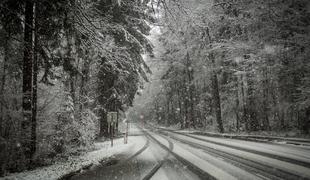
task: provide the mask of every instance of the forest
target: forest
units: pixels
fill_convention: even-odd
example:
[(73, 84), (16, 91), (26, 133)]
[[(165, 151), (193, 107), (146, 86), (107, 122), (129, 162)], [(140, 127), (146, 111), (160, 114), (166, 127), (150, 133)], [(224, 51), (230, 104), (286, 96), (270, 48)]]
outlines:
[[(204, 131), (222, 133), (263, 133), (269, 135), (279, 134), (304, 137), (310, 134), (310, 5), (309, 0), (108, 0), (0, 0), (0, 176), (8, 172), (18, 172), (54, 163), (55, 159), (81, 153), (91, 148), (97, 137), (108, 137), (107, 112), (116, 111), (123, 115), (129, 112), (128, 118), (133, 121), (140, 120), (161, 126), (176, 126), (181, 129), (199, 129)], [(132, 109), (135, 103), (135, 99), (148, 84), (152, 83), (152, 68), (157, 67), (156, 61), (163, 63), (165, 71), (160, 75), (160, 89), (150, 95), (143, 106)], [(157, 38), (163, 52), (154, 52), (155, 47), (148, 37), (153, 27), (159, 27), (161, 33)], [(149, 65), (146, 60), (156, 59), (155, 63)]]
[[(309, 28), (310, 18), (308, 1), (273, 0), (269, 1), (260, 0), (256, 1), (246, 0), (222, 1), (218, 0), (212, 1), (181, 1), (177, 3), (169, 3), (163, 23), (162, 34), (159, 39), (164, 49), (159, 59), (166, 62), (168, 67), (165, 73), (160, 77), (162, 89), (156, 93), (151, 101), (139, 110), (155, 123), (167, 126), (177, 125), (178, 128), (195, 128), (218, 132), (244, 132), (248, 133), (260, 131), (264, 131), (268, 134), (293, 131), (295, 135), (309, 134), (310, 122), (309, 94), (310, 82), (309, 41)], [(134, 113), (133, 117), (138, 118)]]
[(145, 37), (151, 29), (146, 22), (153, 22), (154, 18), (148, 14), (147, 1), (142, 3), (129, 0), (122, 1), (104, 0), (93, 1), (59, 0), (54, 1), (44, 0), (5, 0), (0, 2), (0, 48), (1, 84), (0, 88), (1, 100), (0, 112), (1, 156), (1, 171), (19, 171), (45, 164), (45, 159), (53, 157), (59, 154), (72, 153), (90, 145), (97, 136), (106, 135), (107, 125), (105, 115), (107, 111), (126, 110), (127, 106), (131, 105), (136, 92), (140, 87), (143, 81), (147, 80), (148, 66), (144, 63), (141, 54), (146, 53), (152, 54), (152, 46)]

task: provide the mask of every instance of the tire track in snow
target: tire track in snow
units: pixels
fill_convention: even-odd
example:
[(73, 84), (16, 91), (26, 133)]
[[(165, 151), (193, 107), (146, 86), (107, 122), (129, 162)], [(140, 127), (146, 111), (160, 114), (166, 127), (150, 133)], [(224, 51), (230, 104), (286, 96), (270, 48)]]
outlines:
[[(167, 139), (167, 140), (169, 144), (169, 151), (166, 152), (168, 153), (164, 156), (163, 160), (159, 161), (146, 176), (144, 176), (143, 180), (147, 180), (151, 179), (153, 175), (157, 172), (164, 163), (169, 156), (171, 151), (173, 150), (173, 143)], [(145, 134), (145, 135), (149, 137), (153, 140), (154, 140), (151, 136), (150, 134), (143, 130), (142, 130)], [(157, 143), (156, 140), (155, 142)]]
[(205, 139), (197, 137), (187, 134), (179, 132), (171, 131), (173, 130), (168, 130), (160, 128), (161, 131), (166, 131), (172, 133), (178, 134), (192, 138), (206, 142), (216, 144), (218, 145), (227, 147), (235, 149), (252, 153), (261, 155), (275, 159), (276, 159), (287, 162), (303, 166), (309, 168), (310, 168), (310, 163), (308, 162), (298, 160), (287, 157), (282, 156), (268, 153), (267, 152), (263, 152), (251, 149), (244, 148), (231, 145), (225, 144), (226, 143), (217, 142), (210, 140)]
[[(170, 154), (174, 156), (177, 160), (186, 166), (190, 170), (194, 173), (200, 178), (206, 180), (215, 180), (216, 178), (201, 169), (197, 166), (192, 163), (179, 155), (173, 152), (173, 143), (165, 137), (161, 135), (160, 136), (167, 140), (169, 143), (169, 147), (167, 147), (154, 137), (149, 133), (145, 131), (144, 131), (146, 135), (150, 137), (152, 139), (160, 146), (167, 151), (168, 151), (168, 155)], [(162, 164), (157, 168), (156, 165), (151, 172), (144, 177), (147, 179), (151, 179), (151, 177), (155, 174)], [(163, 160), (163, 164), (164, 162), (166, 160)]]
[[(171, 138), (183, 143), (203, 150), (211, 155), (213, 155), (221, 158), (231, 163), (232, 164), (251, 172), (255, 175), (261, 175), (267, 178), (268, 179), (308, 179), (306, 178), (283, 170), (278, 168), (269, 166), (261, 163), (244, 158), (240, 156), (235, 155), (222, 151), (218, 149), (212, 148), (205, 145), (202, 145), (185, 140), (181, 138), (179, 138), (172, 136), (168, 136)], [(177, 132), (173, 132), (172, 130), (172, 133), (179, 134), (185, 136), (202, 141), (215, 144), (218, 145), (222, 145), (222, 144), (223, 143), (216, 144), (218, 143), (209, 142), (209, 141), (199, 138), (189, 136), (191, 135), (184, 134)], [(164, 131), (160, 131), (160, 132), (165, 135), (169, 135), (168, 134), (163, 132)], [(230, 146), (228, 145), (223, 145), (224, 146)], [(249, 151), (243, 150), (247, 152)], [(170, 132), (171, 134), (171, 131), (167, 131)], [(249, 152), (252, 153), (254, 152)]]

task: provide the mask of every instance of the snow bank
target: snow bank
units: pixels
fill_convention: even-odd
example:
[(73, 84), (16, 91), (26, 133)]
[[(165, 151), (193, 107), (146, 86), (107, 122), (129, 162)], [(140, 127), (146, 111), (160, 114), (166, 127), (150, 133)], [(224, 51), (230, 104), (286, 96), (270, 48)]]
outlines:
[(193, 137), (206, 140), (210, 142), (213, 142), (228, 145), (232, 147), (240, 148), (245, 149), (251, 150), (253, 152), (258, 151), (269, 154), (278, 156), (283, 157), (294, 159), (305, 162), (310, 163), (310, 151), (307, 149), (302, 148), (294, 146), (286, 146), (275, 144), (260, 143), (235, 139), (217, 138), (205, 136), (197, 135), (191, 135), (189, 136)]
[(309, 168), (294, 164), (276, 159), (275, 159), (257, 154), (236, 149), (207, 142), (206, 142), (189, 137), (182, 135), (169, 133), (169, 135), (186, 141), (195, 143), (199, 145), (210, 147), (217, 150), (240, 157), (257, 162), (264, 164), (270, 167), (274, 167), (279, 169), (283, 169), (285, 171), (292, 173), (296, 175), (302, 176), (306, 178), (310, 178), (310, 173)]
[(96, 150), (77, 157), (70, 157), (67, 161), (63, 162), (59, 162), (50, 166), (43, 167), (35, 169), (36, 170), (27, 171), (19, 173), (14, 173), (0, 179), (3, 180), (16, 180), (14, 179), (23, 180), (53, 180), (58, 179), (67, 174), (83, 169), (83, 168), (98, 164), (103, 160), (108, 158), (116, 154), (127, 152), (135, 146), (135, 142), (130, 140), (128, 144), (123, 144), (123, 138), (114, 140), (114, 146), (111, 148), (110, 141), (102, 142), (95, 143), (95, 146), (100, 150)]
[(310, 146), (310, 138), (306, 138), (288, 137), (269, 135), (260, 135), (244, 134), (222, 133), (208, 132), (191, 129), (185, 129), (181, 130), (177, 128), (167, 127), (169, 128), (165, 127), (162, 126), (157, 128), (167, 130), (178, 132), (181, 133), (195, 134), (199, 135), (203, 135), (215, 137), (220, 137), (234, 139), (238, 139), (251, 141), (262, 142), (266, 142), (271, 141), (275, 143), (284, 144), (290, 144), (301, 145)]

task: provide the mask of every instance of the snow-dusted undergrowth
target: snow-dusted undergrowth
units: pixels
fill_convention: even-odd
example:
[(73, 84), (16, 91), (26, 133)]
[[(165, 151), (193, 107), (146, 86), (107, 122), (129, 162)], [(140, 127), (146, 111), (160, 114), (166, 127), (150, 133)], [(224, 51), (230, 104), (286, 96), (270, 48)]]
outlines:
[(7, 180), (13, 180), (17, 179), (26, 180), (53, 180), (58, 179), (65, 175), (79, 170), (91, 165), (95, 165), (101, 163), (99, 162), (110, 157), (117, 154), (123, 153), (131, 149), (136, 144), (132, 141), (129, 141), (129, 143), (125, 145), (122, 138), (114, 140), (114, 145), (112, 148), (110, 145), (110, 141), (103, 142), (99, 142), (95, 143), (96, 148), (97, 150), (90, 152), (83, 154), (85, 155), (74, 157), (70, 157), (67, 161), (63, 162), (58, 162), (52, 165), (35, 169), (36, 170), (27, 171), (19, 173), (14, 173), (0, 179)]

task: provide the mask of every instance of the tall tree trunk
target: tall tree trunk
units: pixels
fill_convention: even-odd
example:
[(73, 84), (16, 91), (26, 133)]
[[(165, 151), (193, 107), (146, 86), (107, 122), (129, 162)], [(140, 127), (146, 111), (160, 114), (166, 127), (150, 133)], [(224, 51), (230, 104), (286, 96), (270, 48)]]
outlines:
[[(240, 123), (239, 108), (239, 101), (238, 90), (239, 88), (237, 88), (236, 95), (236, 101), (235, 99), (236, 103), (235, 111), (236, 119), (236, 129), (238, 133), (240, 127)], [(238, 87), (238, 85), (236, 86)]]
[(105, 111), (101, 111), (100, 117), (101, 117), (99, 124), (100, 128), (99, 132), (99, 136), (101, 137), (103, 136), (108, 137), (108, 127), (107, 116), (107, 112)]
[(0, 136), (2, 136), (4, 135), (4, 131), (3, 127), (5, 118), (4, 117), (4, 109), (5, 101), (4, 97), (5, 91), (6, 78), (7, 66), (9, 54), (9, 46), (10, 32), (7, 32), (5, 37), (4, 48), (4, 53), (3, 70), (1, 79), (1, 83), (0, 96), (1, 96), (0, 103)]
[(155, 113), (154, 111), (155, 115), (155, 119), (158, 124), (158, 120), (159, 116), (158, 114), (159, 108), (158, 110), (157, 100), (155, 99), (154, 103), (154, 107)]
[(305, 110), (305, 114), (303, 120), (303, 125), (302, 130), (304, 134), (309, 134), (310, 132), (310, 107), (309, 107)]
[(221, 115), (221, 103), (220, 98), (219, 87), (218, 83), (217, 74), (215, 68), (215, 58), (213, 53), (210, 53), (209, 57), (212, 63), (213, 67), (213, 71), (211, 75), (211, 86), (212, 90), (213, 104), (215, 112), (216, 119), (219, 132), (222, 133), (224, 132), (224, 130)]
[(190, 124), (194, 129), (196, 125), (195, 123), (195, 119), (194, 106), (195, 101), (194, 103), (194, 98), (195, 84), (193, 82), (193, 76), (192, 72), (188, 72), (190, 73), (190, 80), (189, 84), (190, 82), (189, 96), (190, 102), (189, 100), (190, 106), (190, 113), (191, 119), (190, 117), (191, 122), (190, 120)]
[(32, 82), (33, 75), (34, 41), (33, 43), (34, 34), (33, 29), (34, 31), (34, 4), (32, 0), (27, 0), (25, 8), (25, 18), (24, 41), (24, 46), (23, 69), (23, 85), (22, 89), (23, 95), (23, 101), (22, 105), (23, 109), (23, 119), (21, 123), (22, 133), (22, 145), (24, 152), (25, 157), (27, 162), (29, 163), (34, 153), (33, 150), (33, 144), (31, 135), (32, 135), (32, 98), (33, 80)]
[(80, 111), (84, 110), (82, 109), (88, 106), (87, 100), (86, 96), (87, 96), (86, 86), (89, 80), (89, 71), (90, 67), (89, 62), (90, 64), (89, 60), (84, 60), (82, 71), (81, 83), (80, 90), (80, 99), (79, 97), (80, 101)]
[[(208, 57), (211, 62), (212, 67), (211, 80), (211, 85), (213, 100), (213, 107), (215, 111), (218, 128), (219, 132), (222, 133), (224, 132), (223, 124), (221, 116), (221, 103), (219, 91), (219, 85), (217, 77), (217, 72), (215, 69), (216, 65), (215, 60), (215, 55), (211, 52), (210, 54), (209, 52), (209, 57)], [(211, 35), (209, 29), (206, 29), (205, 34), (205, 35), (207, 39), (207, 43), (210, 49), (212, 49), (212, 45), (213, 39), (212, 41)]]
[(241, 88), (242, 104), (243, 111), (242, 115), (242, 119), (245, 124), (245, 130), (248, 131), (249, 129), (248, 119), (247, 116), (248, 116), (246, 104), (245, 90), (244, 83), (244, 79), (242, 75), (241, 80)]
[(70, 92), (73, 102), (75, 108), (76, 103), (76, 99), (75, 90), (76, 89), (75, 86), (75, 78), (76, 80), (74, 73), (72, 72), (70, 72), (70, 79), (69, 77), (70, 85)]
[(70, 93), (72, 100), (73, 100), (74, 108), (75, 109), (76, 102), (75, 91), (75, 71), (76, 71), (74, 63), (75, 63), (75, 59), (73, 57), (72, 53), (75, 44), (74, 39), (74, 32), (71, 28), (68, 22), (69, 21), (68, 16), (68, 14), (65, 15), (64, 23), (66, 30), (66, 36), (68, 52), (67, 53), (67, 57), (64, 63), (64, 70), (69, 74), (69, 78), (66, 79), (66, 84), (65, 82), (66, 90), (66, 91)]
[(167, 127), (169, 124), (170, 108), (170, 97), (168, 97), (167, 100), (167, 105), (166, 103), (167, 109), (167, 111), (165, 119), (165, 126)]
[(284, 108), (281, 108), (280, 110), (279, 105), (277, 108), (279, 109), (277, 110), (280, 114), (280, 120), (281, 128), (282, 130), (286, 130), (287, 126), (286, 128), (285, 121), (285, 117), (286, 111), (285, 113)]
[[(183, 84), (185, 88), (184, 91), (184, 96), (185, 94), (184, 99), (184, 118), (183, 125), (184, 123), (183, 127), (185, 128), (188, 128), (189, 127), (189, 123), (188, 110), (188, 93), (186, 85), (187, 85), (186, 79), (184, 76), (183, 81), (184, 84)], [(186, 73), (186, 71), (183, 72)]]
[[(38, 44), (37, 27), (37, 23), (36, 18), (37, 20), (36, 14), (34, 14), (35, 22), (35, 28), (34, 33), (35, 31), (34, 44), (34, 49), (33, 68), (33, 78), (32, 97), (32, 119), (31, 134), (32, 148), (31, 150), (34, 154), (36, 150), (36, 141), (37, 137), (36, 137), (37, 119), (37, 85), (38, 67), (38, 57), (37, 53), (38, 49)], [(36, 9), (36, 6), (33, 7)]]
[[(178, 84), (177, 93), (178, 100), (178, 104), (179, 110), (178, 108), (179, 117), (175, 117), (177, 118), (181, 120), (182, 120), (183, 116), (182, 118), (182, 111), (183, 113), (182, 106), (182, 101), (180, 89), (180, 87)], [(183, 125), (181, 122), (181, 128), (183, 128), (182, 125)]]
[(264, 87), (263, 92), (263, 100), (264, 104), (263, 102), (264, 107), (263, 108), (264, 110), (263, 115), (264, 113), (263, 126), (263, 130), (270, 130), (270, 126), (268, 114), (269, 109), (268, 108), (268, 104), (269, 106), (268, 101), (268, 74), (267, 69), (268, 68), (264, 69), (264, 74), (263, 89)]
[(189, 124), (190, 126), (194, 126), (194, 107), (193, 94), (195, 90), (195, 86), (193, 80), (193, 70), (191, 66), (192, 66), (191, 61), (190, 63), (190, 58), (189, 53), (187, 53), (186, 60), (186, 70), (188, 78), (188, 82), (187, 83), (188, 87), (186, 87), (187, 89), (188, 104), (190, 109), (189, 114)]
[(72, 41), (73, 37), (69, 38), (70, 35), (68, 35), (68, 47), (69, 51), (68, 52), (68, 56), (69, 64), (68, 64), (70, 67), (70, 71), (67, 73), (69, 73), (68, 86), (71, 97), (73, 101), (74, 107), (74, 109), (76, 104), (75, 89), (75, 68), (74, 63), (75, 59), (72, 57), (72, 53), (73, 45), (74, 45)]
[(252, 73), (247, 73), (247, 77), (246, 75), (248, 88), (247, 90), (248, 104), (247, 102), (248, 107), (248, 111), (249, 125), (250, 125), (249, 128), (251, 131), (257, 131), (259, 127), (259, 125), (257, 117), (257, 111), (255, 105), (255, 100), (254, 81), (254, 74)]

